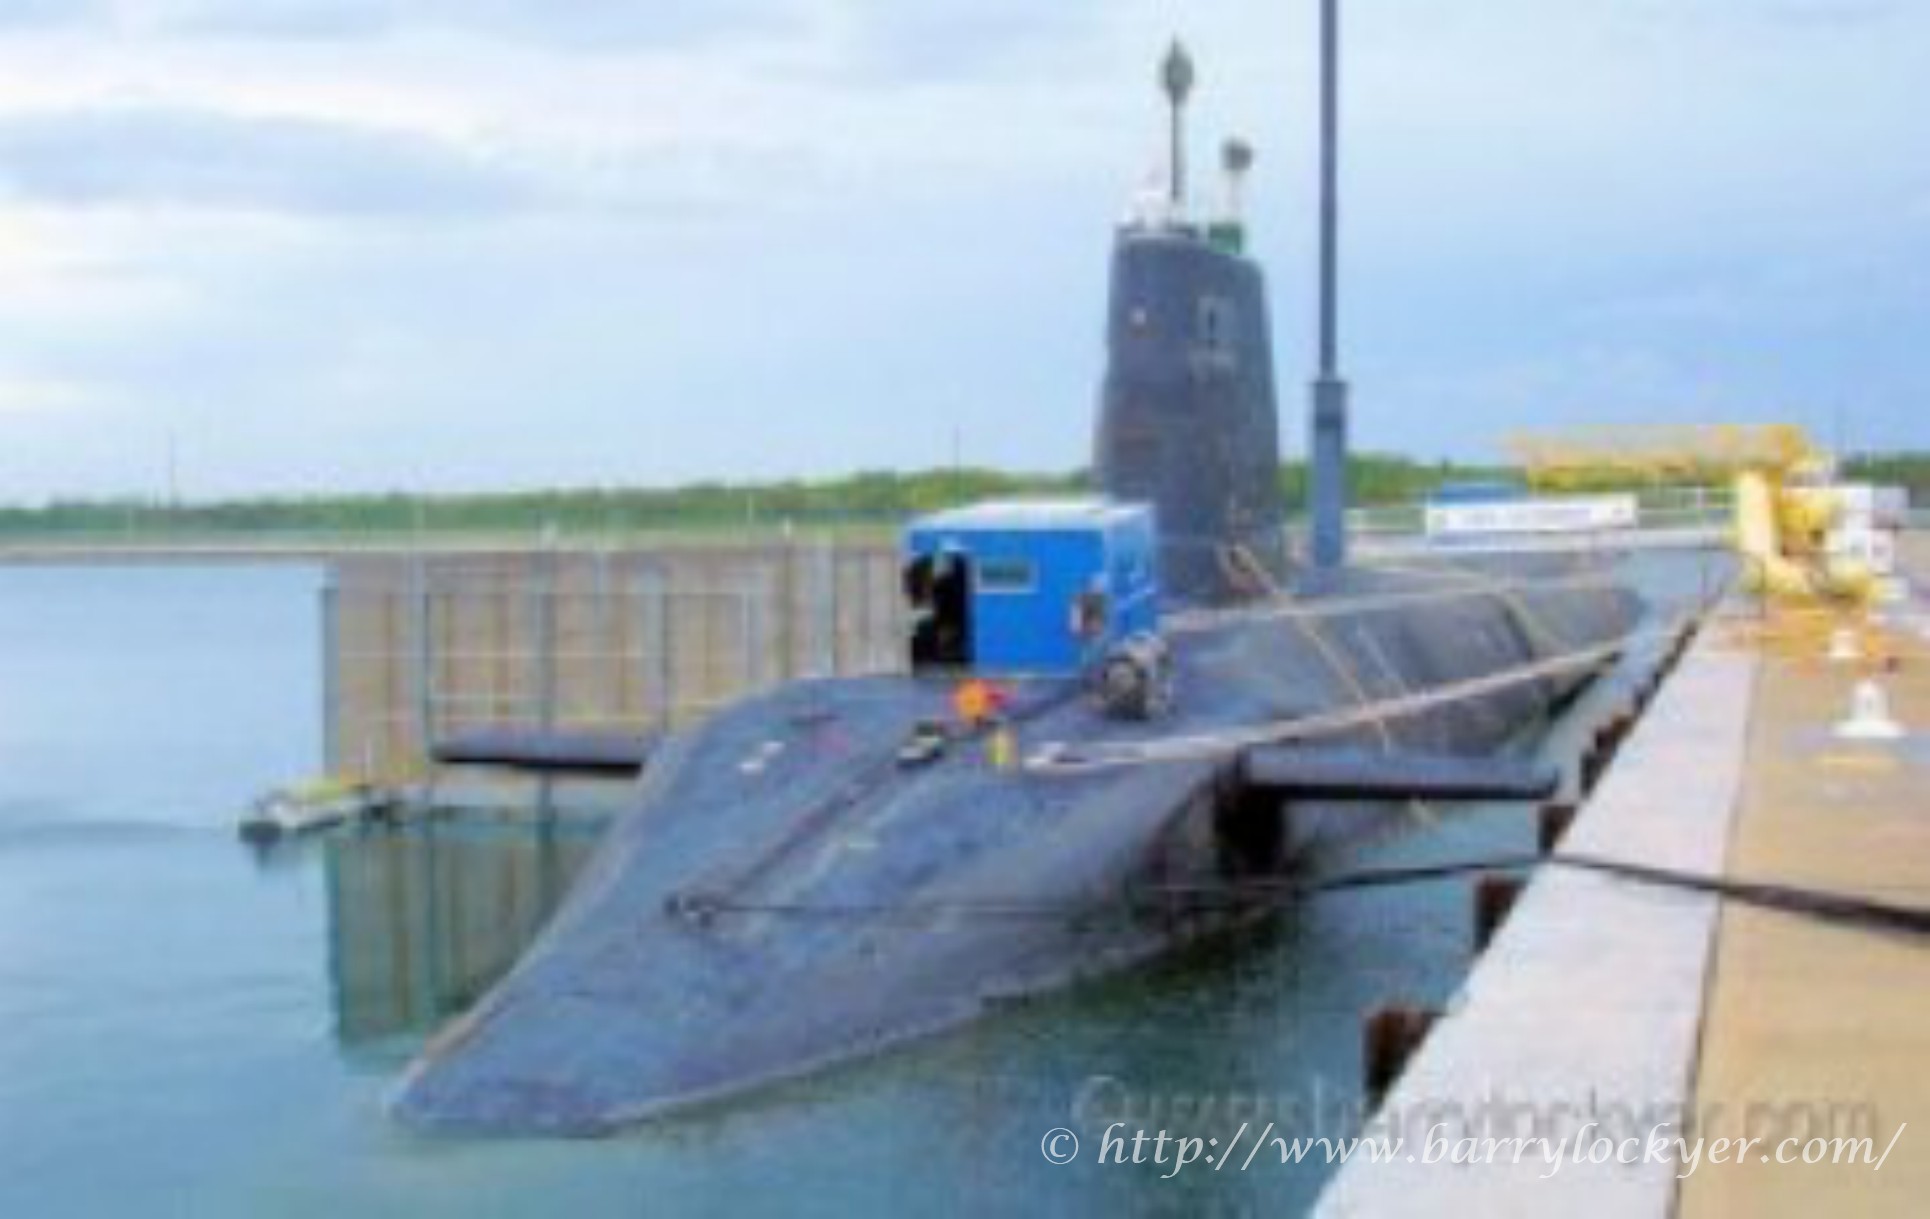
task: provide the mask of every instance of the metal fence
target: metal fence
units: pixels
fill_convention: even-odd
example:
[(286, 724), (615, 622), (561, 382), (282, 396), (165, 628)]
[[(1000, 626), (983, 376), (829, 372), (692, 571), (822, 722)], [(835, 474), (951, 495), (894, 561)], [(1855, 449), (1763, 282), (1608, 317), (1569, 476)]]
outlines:
[[(1641, 527), (1652, 529), (1717, 528), (1727, 523), (1732, 512), (1733, 496), (1729, 488), (1673, 487), (1648, 487), (1631, 490), (1637, 498)], [(1427, 506), (1425, 500), (1352, 509), (1348, 514), (1350, 535), (1365, 541), (1416, 536), (1426, 532)]]
[(361, 558), (335, 563), (323, 592), (326, 754), (333, 772), (390, 779), (419, 773), (431, 744), (467, 729), (510, 726), (548, 730), (593, 729), (642, 733), (688, 722), (738, 698), (791, 679), (901, 668), (903, 631), (894, 551), (879, 545), (821, 542), (750, 548), (685, 549), (659, 552), (541, 551), (516, 554)]

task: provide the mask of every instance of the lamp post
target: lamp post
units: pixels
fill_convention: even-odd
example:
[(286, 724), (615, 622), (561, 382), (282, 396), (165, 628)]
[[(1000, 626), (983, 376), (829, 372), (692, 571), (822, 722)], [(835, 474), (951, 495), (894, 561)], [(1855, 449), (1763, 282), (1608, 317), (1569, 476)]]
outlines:
[(1321, 88), (1319, 368), (1313, 385), (1310, 459), (1311, 561), (1317, 572), (1340, 568), (1346, 561), (1346, 534), (1348, 423), (1348, 387), (1339, 370), (1338, 335), (1338, 244), (1339, 0), (1321, 0)]

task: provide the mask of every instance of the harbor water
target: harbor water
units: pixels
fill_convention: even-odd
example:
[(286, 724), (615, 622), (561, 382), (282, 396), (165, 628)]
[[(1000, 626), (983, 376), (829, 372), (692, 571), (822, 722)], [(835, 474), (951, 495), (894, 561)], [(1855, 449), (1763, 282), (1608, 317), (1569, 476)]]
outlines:
[[(1359, 1118), (1362, 1014), (1390, 1001), (1437, 1007), (1449, 999), (1471, 960), (1469, 882), (1445, 881), (1307, 900), (1263, 927), (1193, 948), (1156, 966), (998, 1012), (967, 1030), (718, 1108), (599, 1141), (458, 1141), (413, 1137), (384, 1116), (384, 1095), (423, 1038), (508, 966), (595, 845), (594, 823), (439, 819), (400, 829), (357, 829), (260, 857), (236, 840), (232, 823), (252, 795), (319, 766), (322, 675), (315, 569), (159, 567), (0, 569), (0, 1214), (257, 1216), (655, 1214), (1294, 1213), (1308, 1206), (1331, 1171), (1320, 1154), (1284, 1166), (1271, 1148), (1240, 1171), (1096, 1163), (1106, 1127), (1226, 1138), (1246, 1119), (1289, 1135), (1348, 1135)], [(1361, 846), (1347, 864), (1405, 863), (1519, 853), (1535, 840), (1527, 809), (1415, 812), (1402, 832)], [(1040, 1141), (1063, 1126), (1087, 1145), (1072, 1165), (1047, 1163)]]

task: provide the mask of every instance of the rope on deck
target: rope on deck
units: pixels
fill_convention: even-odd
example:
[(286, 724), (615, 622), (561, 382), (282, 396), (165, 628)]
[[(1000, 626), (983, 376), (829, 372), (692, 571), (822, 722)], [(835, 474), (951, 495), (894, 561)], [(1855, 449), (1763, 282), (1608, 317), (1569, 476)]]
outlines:
[(1695, 893), (1735, 901), (1761, 909), (1868, 932), (1919, 937), (1930, 936), (1930, 909), (1780, 882), (1740, 879), (1669, 869), (1598, 856), (1557, 853), (1553, 855), (1507, 855), (1468, 861), (1367, 869), (1320, 879), (1249, 880), (1217, 885), (1162, 885), (1126, 890), (1112, 896), (1071, 901), (1046, 901), (990, 897), (883, 903), (752, 902), (695, 894), (679, 900), (678, 913), (704, 918), (725, 915), (764, 915), (842, 921), (923, 923), (953, 917), (1064, 921), (1095, 921), (1132, 915), (1175, 915), (1255, 912), (1318, 897), (1545, 867), (1568, 868), (1654, 888)]
[(1602, 644), (1573, 650), (1464, 681), (1444, 684), (1399, 696), (1325, 712), (1215, 732), (1183, 734), (1148, 741), (1116, 742), (1079, 747), (1045, 746), (1025, 762), (1027, 772), (1048, 775), (1078, 774), (1149, 764), (1218, 759), (1251, 747), (1329, 736), (1462, 703), (1544, 679), (1609, 664), (1636, 644), (1679, 636), (1687, 620), (1631, 632)]

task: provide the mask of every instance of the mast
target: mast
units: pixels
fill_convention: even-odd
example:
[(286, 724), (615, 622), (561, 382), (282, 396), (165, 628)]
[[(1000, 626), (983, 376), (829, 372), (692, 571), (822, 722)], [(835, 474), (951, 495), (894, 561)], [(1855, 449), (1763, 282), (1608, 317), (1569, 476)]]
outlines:
[(1176, 218), (1185, 204), (1187, 171), (1186, 158), (1184, 112), (1195, 82), (1195, 72), (1192, 60), (1184, 45), (1176, 39), (1171, 45), (1162, 67), (1162, 85), (1170, 103), (1169, 200)]
[(1311, 560), (1315, 570), (1335, 570), (1346, 562), (1348, 387), (1339, 370), (1338, 332), (1339, 148), (1339, 0), (1322, 0), (1322, 31), (1319, 370), (1312, 387), (1312, 429), (1310, 455)]

